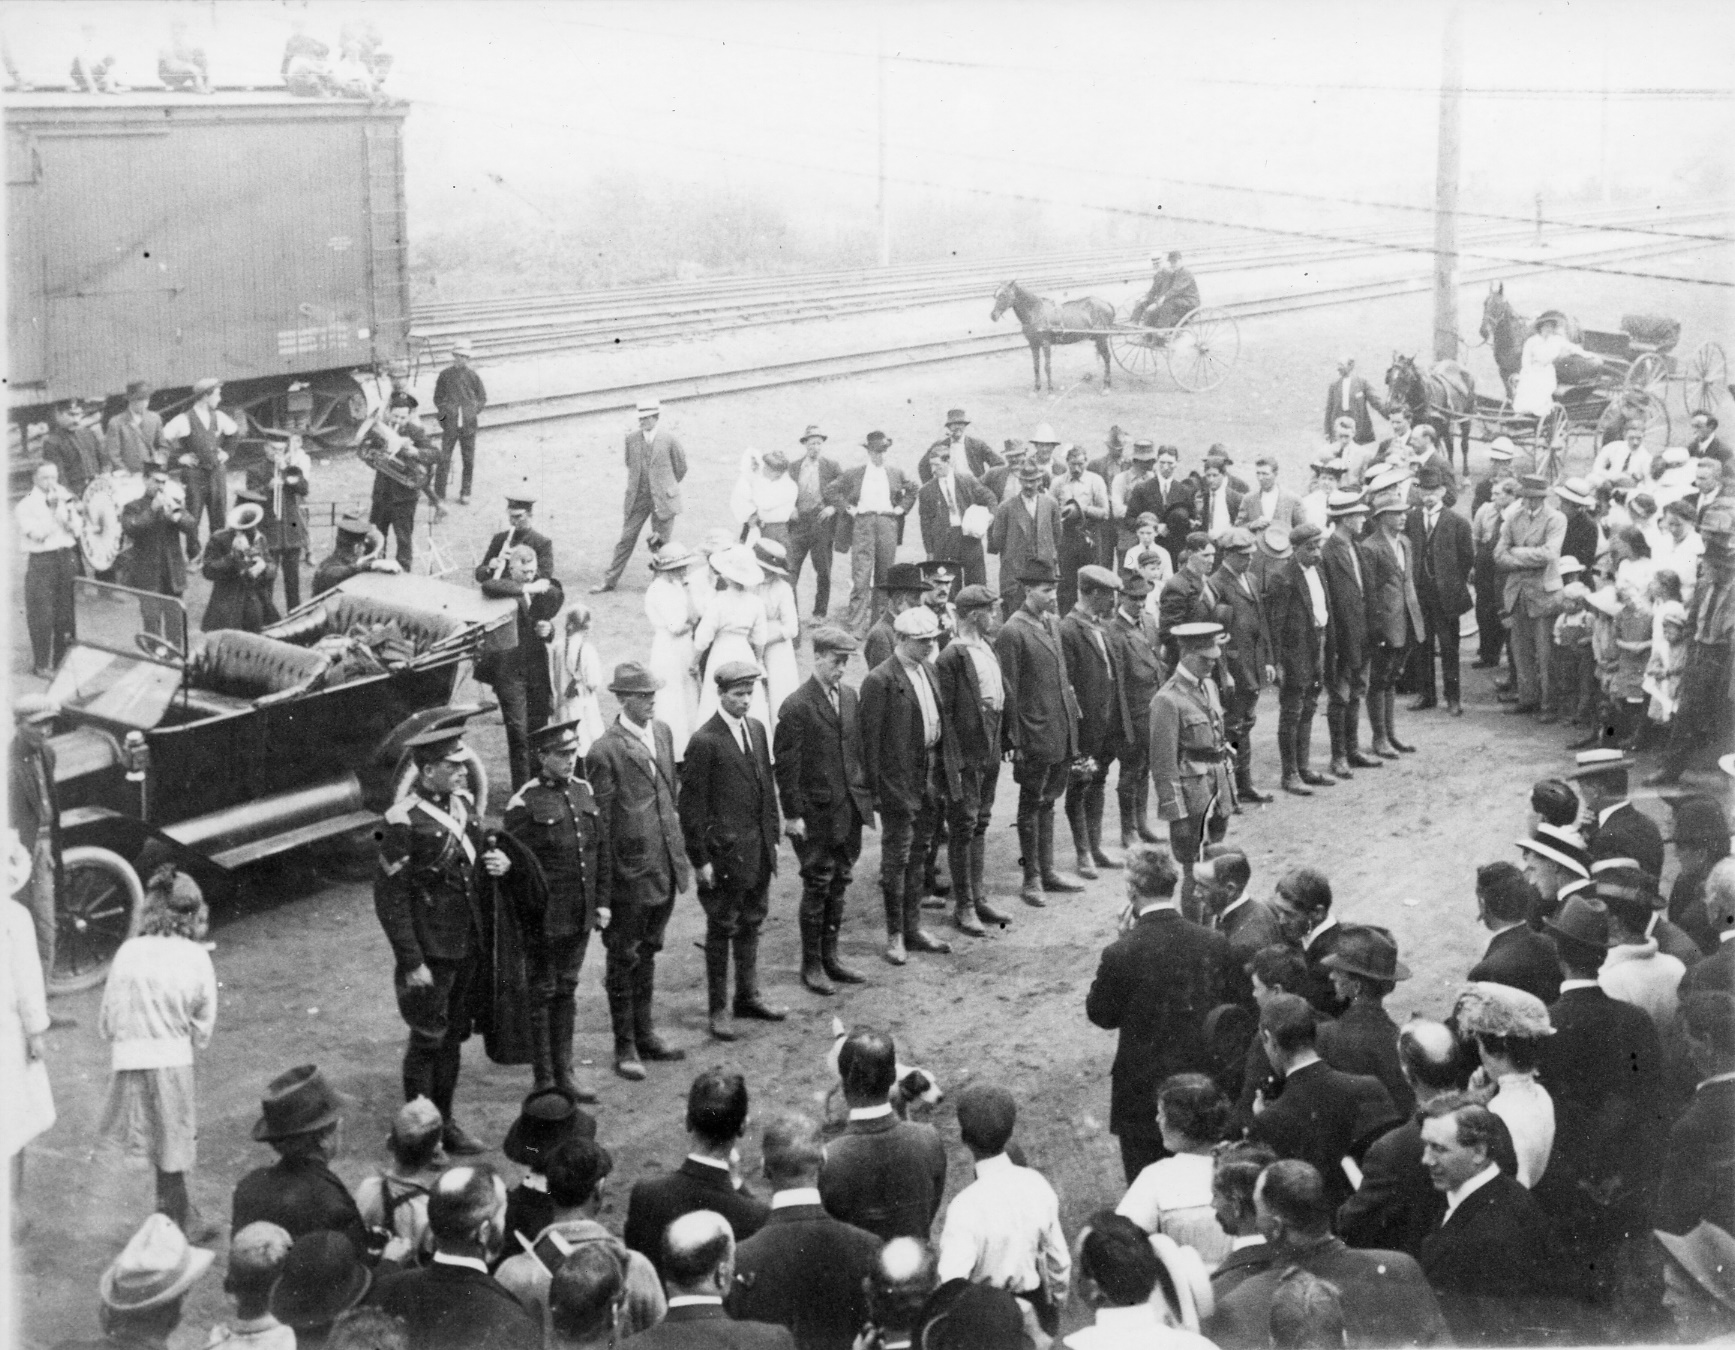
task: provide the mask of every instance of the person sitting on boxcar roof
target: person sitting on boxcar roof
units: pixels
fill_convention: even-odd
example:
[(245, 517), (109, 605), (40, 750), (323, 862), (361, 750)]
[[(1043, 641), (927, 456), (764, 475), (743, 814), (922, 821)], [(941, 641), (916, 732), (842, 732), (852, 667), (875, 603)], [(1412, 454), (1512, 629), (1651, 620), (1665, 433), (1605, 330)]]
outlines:
[(96, 26), (89, 24), (81, 25), (80, 47), (73, 59), (70, 70), (70, 79), (74, 90), (91, 93), (124, 93), (127, 87), (115, 81), (112, 74), (116, 59), (112, 54), (103, 52), (98, 45)]
[(292, 33), (285, 43), (280, 72), (291, 94), (306, 97), (318, 97), (328, 92), (328, 62), (331, 50), (329, 44), (307, 33), (305, 18), (297, 17), (292, 22)]
[(170, 43), (158, 52), (158, 77), (172, 91), (205, 94), (211, 93), (207, 58), (203, 49), (193, 44), (188, 36), (186, 21), (177, 18), (170, 23)]

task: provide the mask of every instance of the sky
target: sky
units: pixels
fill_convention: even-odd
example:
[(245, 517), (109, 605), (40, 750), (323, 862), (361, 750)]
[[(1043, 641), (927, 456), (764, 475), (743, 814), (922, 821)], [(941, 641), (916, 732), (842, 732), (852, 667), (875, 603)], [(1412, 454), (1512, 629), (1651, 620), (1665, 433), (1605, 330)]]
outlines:
[[(1132, 231), (1160, 232), (1161, 214), (1313, 225), (1427, 223), (1360, 203), (1431, 203), (1446, 6), (1438, 3), (1235, 0), (912, 3), (446, 0), (281, 3), (276, 0), (22, 0), (0, 9), (8, 44), (27, 77), (59, 79), (87, 21), (119, 58), (120, 77), (145, 79), (171, 14), (181, 14), (209, 48), (218, 81), (272, 80), (293, 15), (332, 41), (344, 17), (370, 18), (398, 59), (389, 88), (415, 105), (408, 129), (411, 219), (553, 217), (601, 174), (763, 192), (806, 222), (872, 217), (883, 116), (892, 226), (938, 201), (1035, 204), (1061, 221), (1127, 220)], [(1735, 6), (1720, 0), (1640, 0), (1636, 3), (1462, 3), (1464, 205), (1527, 210), (1532, 202), (1673, 201), (1729, 183), (1727, 146), (1735, 126)], [(1633, 92), (1712, 89), (1718, 98)]]

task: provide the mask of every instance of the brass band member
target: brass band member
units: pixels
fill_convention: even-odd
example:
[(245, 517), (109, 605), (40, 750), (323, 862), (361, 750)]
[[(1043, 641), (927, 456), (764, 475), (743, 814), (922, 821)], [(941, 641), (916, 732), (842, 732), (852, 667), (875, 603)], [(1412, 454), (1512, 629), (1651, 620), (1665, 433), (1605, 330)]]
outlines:
[(80, 570), (77, 531), (80, 520), (76, 499), (61, 485), (59, 471), (52, 462), (43, 462), (34, 473), (32, 490), (14, 508), (15, 524), (22, 547), (28, 556), (25, 581), (26, 617), (33, 653), (34, 674), (50, 677), (74, 635), (73, 582)]
[(364, 450), (385, 452), (380, 456), (367, 456), (376, 469), (369, 520), (384, 535), (395, 535), (396, 559), (401, 570), (410, 572), (413, 562), (413, 542), (417, 497), (428, 490), (427, 483), (437, 455), (421, 425), (410, 417), (408, 408), (394, 405), (370, 421), (360, 440)]

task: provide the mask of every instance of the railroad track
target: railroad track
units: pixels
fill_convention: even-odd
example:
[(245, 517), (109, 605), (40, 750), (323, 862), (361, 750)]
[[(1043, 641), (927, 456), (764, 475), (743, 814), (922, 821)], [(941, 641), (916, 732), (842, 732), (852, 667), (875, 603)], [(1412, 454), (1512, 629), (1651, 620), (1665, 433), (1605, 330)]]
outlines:
[[(483, 413), (483, 427), (512, 426), (627, 409), (647, 395), (678, 402), (795, 384), (815, 382), (1016, 351), (1027, 346), (1021, 332), (1014, 330), (787, 362), (758, 365), (700, 375), (615, 385), (493, 404)], [(1306, 292), (1256, 297), (1211, 307), (1244, 319), (1364, 302), (1431, 290), (1432, 274), (1339, 285)], [(1697, 251), (1714, 245), (1692, 240), (1675, 240), (1569, 255), (1572, 263), (1598, 265)], [(1501, 263), (1463, 269), (1460, 287), (1551, 271), (1558, 259), (1533, 264)]]

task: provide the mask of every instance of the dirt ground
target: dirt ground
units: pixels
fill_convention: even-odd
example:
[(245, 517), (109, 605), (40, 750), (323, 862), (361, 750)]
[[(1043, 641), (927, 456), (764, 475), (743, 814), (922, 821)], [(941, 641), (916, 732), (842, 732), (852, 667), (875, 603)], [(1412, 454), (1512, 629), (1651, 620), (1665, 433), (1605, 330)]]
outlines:
[[(585, 964), (576, 1055), (604, 1098), (595, 1111), (617, 1163), (608, 1218), (619, 1224), (634, 1179), (680, 1162), (684, 1092), (694, 1071), (718, 1063), (742, 1070), (759, 1116), (779, 1106), (816, 1110), (825, 1091), (832, 1018), (889, 1029), (904, 1060), (929, 1067), (952, 1099), (971, 1080), (992, 1079), (1017, 1091), (1021, 1147), (1058, 1189), (1067, 1231), (1123, 1190), (1116, 1146), (1105, 1128), (1114, 1037), (1087, 1024), (1082, 1002), (1124, 894), (1117, 872), (1037, 912), (1017, 903), (1011, 792), (1002, 792), (989, 847), (989, 888), (1015, 919), (1009, 931), (894, 969), (881, 961), (876, 839), (870, 833), (851, 898), (842, 951), (871, 983), (828, 1000), (799, 987), (795, 865), (785, 851), (764, 936), (763, 977), (770, 999), (793, 1006), (786, 1024), (748, 1029), (733, 1047), (706, 1040), (698, 906), (689, 894), (677, 906), (660, 972), (660, 1025), (690, 1056), (634, 1086), (612, 1076), (599, 951)], [(951, 406), (963, 405), (992, 444), (1048, 419), (1064, 438), (1099, 447), (1110, 424), (1180, 445), (1188, 465), (1220, 439), (1249, 473), (1256, 453), (1276, 453), (1293, 485), (1321, 435), (1321, 400), (1338, 352), (1353, 352), (1376, 381), (1392, 349), (1416, 351), (1430, 328), (1426, 296), (1244, 323), (1242, 360), (1225, 386), (1203, 397), (1125, 378), (1106, 394), (1091, 380), (1088, 348), (1056, 353), (1057, 397), (1031, 397), (1024, 354), (670, 407), (666, 420), (685, 442), (691, 466), (678, 536), (692, 542), (727, 521), (727, 494), (743, 445), (795, 449), (803, 425), (820, 422), (846, 465), (870, 428), (894, 437), (893, 461), (909, 468)], [(365, 851), (341, 842), (255, 868), (240, 899), (216, 914), (214, 956), (222, 987), (216, 1037), (198, 1064), (202, 1140), (192, 1193), (206, 1214), (225, 1219), (234, 1181), (269, 1157), (249, 1136), (265, 1082), (287, 1066), (314, 1061), (355, 1098), (337, 1171), (353, 1183), (375, 1165), (398, 1092), (402, 1028), (390, 998), (390, 954), (373, 916)], [(1287, 867), (1312, 864), (1331, 875), (1341, 915), (1390, 926), (1414, 975), (1389, 1002), (1394, 1016), (1439, 1015), (1484, 943), (1473, 917), (1472, 875), (1478, 863), (1512, 855), (1531, 781), (1565, 764), (1564, 731), (1500, 716), (1486, 673), (1466, 671), (1464, 719), (1417, 713), (1400, 721), (1420, 753), (1305, 801), (1286, 797), (1235, 819), (1229, 837), (1247, 847), (1262, 894)], [(48, 1038), (59, 1123), (30, 1147), (23, 1209), (31, 1227), (18, 1258), (26, 1344), (95, 1333), (96, 1277), (151, 1206), (150, 1176), (99, 1149), (93, 1130), (108, 1077), (95, 991), (55, 1002), (79, 1023)], [(592, 599), (604, 664), (646, 655), (641, 550), (617, 594), (585, 598), (610, 553), (620, 524), (622, 419), (600, 418), (483, 434), (475, 505), (454, 512), (441, 537), (458, 559), (473, 562), (502, 517), (501, 492), (526, 476), (540, 489), (539, 525), (553, 537), (569, 597)], [(1684, 321), (1684, 345), (1735, 337), (1726, 291), (1620, 277), (1527, 278), (1510, 289), (1522, 310), (1560, 303), (1594, 326), (1611, 327), (1624, 311), (1669, 312)], [(527, 1070), (492, 1067), (473, 1043), (458, 1094), (463, 1123), (487, 1140), (501, 1140), (529, 1083)], [(192, 1292), (177, 1346), (194, 1346), (227, 1311), (216, 1272)], [(366, 501), (366, 474), (355, 463), (321, 468), (314, 498)], [(1274, 697), (1261, 704), (1255, 777), (1275, 784)], [(951, 1150), (951, 1191), (970, 1180), (949, 1101), (933, 1114)], [(1729, 278), (1728, 263), (1669, 258), (1655, 269)], [(506, 781), (498, 724), (477, 734), (497, 783)], [(760, 1187), (756, 1128), (741, 1147), (743, 1169)], [(847, 557), (837, 558), (833, 614), (847, 601)], [(803, 354), (810, 326), (787, 335), (790, 356)], [(1479, 295), (1465, 295), (1465, 322), (1473, 334)], [(920, 557), (918, 531), (911, 525), (902, 556)], [(1484, 350), (1474, 355), (1478, 376), (1493, 375)]]

